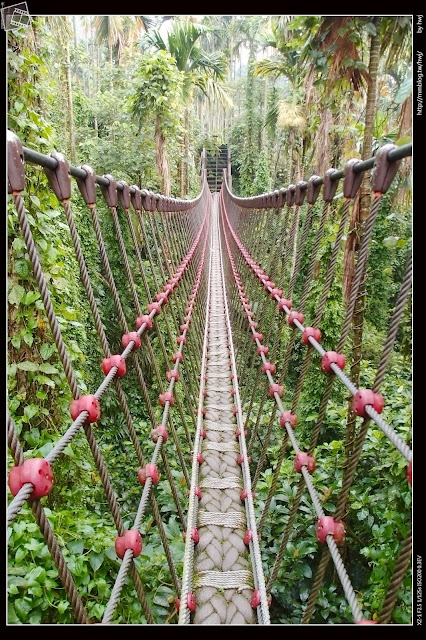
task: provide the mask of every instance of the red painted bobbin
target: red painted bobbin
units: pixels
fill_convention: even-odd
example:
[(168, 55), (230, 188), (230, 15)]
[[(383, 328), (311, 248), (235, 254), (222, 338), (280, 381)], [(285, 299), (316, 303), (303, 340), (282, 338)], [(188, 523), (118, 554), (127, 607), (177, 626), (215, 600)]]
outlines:
[(42, 458), (32, 458), (24, 461), (22, 465), (15, 466), (10, 469), (8, 480), (9, 488), (14, 496), (17, 494), (24, 484), (29, 483), (33, 484), (34, 488), (29, 497), (30, 500), (38, 499), (50, 493), (52, 489), (54, 481), (53, 473), (49, 462)]
[(117, 377), (123, 377), (126, 373), (126, 363), (123, 357), (119, 354), (115, 354), (107, 358), (102, 359), (102, 369), (105, 375), (108, 375), (112, 367), (117, 367), (117, 374), (116, 372)]
[(159, 483), (160, 476), (157, 465), (152, 463), (148, 463), (145, 467), (141, 467), (138, 471), (138, 479), (141, 485), (144, 486), (148, 477), (152, 478), (152, 483), (155, 484)]
[(117, 536), (115, 543), (115, 547), (116, 553), (119, 558), (123, 558), (127, 549), (131, 549), (133, 552), (133, 557), (138, 557), (142, 550), (143, 544), (141, 535), (139, 531), (132, 529), (126, 531), (122, 536)]
[(373, 392), (372, 390), (368, 389), (360, 388), (356, 393), (353, 398), (352, 407), (355, 413), (359, 416), (365, 417), (367, 415), (365, 410), (367, 405), (372, 406), (379, 415), (382, 411), (384, 406), (384, 400), (382, 394)]
[(95, 422), (100, 419), (101, 413), (101, 409), (99, 401), (97, 397), (91, 394), (87, 394), (80, 397), (80, 398), (73, 400), (70, 404), (70, 413), (73, 420), (76, 420), (82, 411), (87, 411), (89, 415), (86, 419), (86, 422), (91, 423)]

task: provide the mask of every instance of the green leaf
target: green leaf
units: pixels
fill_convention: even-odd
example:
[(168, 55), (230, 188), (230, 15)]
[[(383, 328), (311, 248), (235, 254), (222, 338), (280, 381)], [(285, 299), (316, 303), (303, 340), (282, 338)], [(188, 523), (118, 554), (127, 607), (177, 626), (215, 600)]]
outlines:
[[(29, 618), (28, 620), (29, 624), (38, 624), (38, 626), (41, 622), (42, 616), (42, 612), (37, 610), (38, 611), (33, 612)], [(40, 593), (36, 594), (41, 596), (42, 594), (42, 590), (43, 589), (39, 588)]]
[(38, 449), (38, 451), (41, 455), (43, 458), (47, 456), (49, 454), (53, 447), (53, 442), (48, 442)]
[(40, 350), (40, 354), (43, 359), (43, 360), (47, 360), (54, 352), (56, 347), (55, 348), (55, 344), (46, 344), (46, 343), (41, 346)]
[(38, 406), (33, 404), (29, 404), (31, 405), (27, 405), (24, 409), (24, 414), (27, 418), (29, 420), (37, 414), (39, 410)]
[(54, 278), (53, 279), (53, 283), (54, 287), (60, 291), (64, 291), (68, 289), (69, 285), (69, 284), (68, 280), (62, 277), (56, 277)]
[[(117, 556), (114, 547), (111, 547), (105, 550), (105, 554), (109, 560), (116, 561), (117, 561)], [(145, 551), (145, 550), (146, 549), (142, 550)]]
[(28, 346), (32, 346), (34, 339), (33, 334), (27, 331), (23, 334), (24, 343), (25, 342)]
[(57, 606), (58, 612), (61, 614), (65, 612), (68, 608), (70, 605), (69, 601), (65, 600), (63, 600), (59, 602)]
[(412, 137), (410, 136), (404, 136), (400, 138), (394, 143), (398, 146), (402, 146), (411, 142), (412, 141)]
[(94, 571), (96, 571), (102, 566), (104, 559), (104, 553), (100, 552), (101, 553), (96, 553), (92, 551), (89, 555), (89, 561)]
[(27, 617), (30, 612), (32, 608), (31, 601), (25, 598), (20, 599), (15, 599), (14, 604), (15, 610), (21, 620), (21, 621), (25, 622)]
[(18, 363), (17, 366), (18, 369), (26, 371), (36, 371), (38, 370), (38, 366), (35, 362), (29, 361), (23, 361), (25, 362)]
[(154, 598), (153, 602), (158, 605), (168, 608), (170, 603), (169, 602), (167, 597), (163, 595), (157, 594)]
[(33, 292), (27, 292), (24, 302), (25, 305), (29, 305), (36, 300), (40, 298), (40, 293), (37, 291)]
[(39, 198), (35, 195), (30, 195), (30, 200), (36, 205), (39, 209), (41, 204)]
[(95, 603), (93, 607), (89, 607), (91, 616), (99, 620), (101, 620), (104, 614), (106, 608), (105, 605), (103, 605), (99, 603)]
[(70, 552), (77, 555), (81, 555), (83, 553), (84, 547), (84, 541), (82, 540), (76, 540), (69, 542), (67, 546)]
[(46, 573), (45, 569), (39, 566), (33, 569), (25, 576), (29, 584), (31, 585), (35, 582), (42, 583), (44, 583), (46, 578)]
[(25, 558), (27, 554), (27, 550), (23, 547), (19, 547), (16, 552), (15, 555), (15, 560), (18, 564), (19, 563)]
[(18, 336), (14, 336), (11, 340), (12, 345), (17, 349), (19, 349), (21, 345), (21, 338)]
[(25, 290), (22, 286), (18, 285), (15, 284), (11, 289), (8, 296), (8, 300), (10, 304), (14, 305), (18, 305), (21, 301), (23, 298), (25, 294)]
[(63, 453), (64, 454), (72, 458), (75, 458), (75, 454), (72, 448), (71, 444), (69, 444), (64, 448)]
[(312, 570), (309, 564), (304, 564), (302, 568), (302, 572), (305, 577), (307, 578), (311, 578), (312, 576)]
[(307, 588), (302, 588), (299, 593), (300, 599), (303, 603), (304, 602), (308, 599), (309, 595), (309, 589)]
[(37, 378), (37, 382), (39, 382), (41, 384), (46, 385), (52, 388), (56, 387), (55, 386), (55, 382), (51, 379), (44, 375), (38, 375)]
[(17, 253), (21, 252), (24, 248), (25, 250), (26, 246), (25, 242), (22, 238), (18, 237), (19, 238), (15, 238), (12, 243), (12, 246)]
[(375, 36), (377, 32), (376, 29), (375, 25), (371, 22), (370, 22), (365, 25), (365, 29), (368, 34), (372, 36)]
[[(20, 576), (10, 576), (8, 579), (8, 585), (9, 587), (13, 586), (17, 588), (19, 587), (23, 588), (27, 588), (28, 586), (28, 582), (24, 577)], [(19, 591), (15, 591), (16, 594)]]
[(396, 94), (394, 101), (398, 104), (402, 104), (408, 97), (412, 92), (412, 74), (410, 73), (403, 81), (400, 86)]
[(8, 618), (7, 620), (9, 624), (14, 624), (19, 623), (19, 619), (16, 614), (13, 602), (9, 602), (8, 605)]
[(49, 363), (42, 363), (39, 367), (40, 371), (46, 374), (58, 374), (59, 370), (55, 367)]
[(15, 269), (18, 274), (21, 278), (26, 278), (29, 276), (30, 272), (30, 268), (29, 263), (24, 259), (20, 259), (22, 260), (17, 260), (15, 263)]
[(399, 237), (395, 236), (389, 236), (383, 240), (383, 245), (388, 248), (393, 248), (396, 246), (399, 239)]
[(24, 547), (30, 551), (33, 551), (37, 553), (43, 548), (43, 543), (39, 542), (35, 539), (34, 538), (28, 543), (24, 544)]

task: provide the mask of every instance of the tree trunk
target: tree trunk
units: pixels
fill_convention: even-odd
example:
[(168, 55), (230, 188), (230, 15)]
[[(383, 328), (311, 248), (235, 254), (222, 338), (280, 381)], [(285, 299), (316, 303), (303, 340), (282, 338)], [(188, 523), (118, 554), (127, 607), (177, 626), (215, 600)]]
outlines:
[(110, 70), (110, 91), (113, 92), (113, 80), (112, 76), (113, 60), (113, 56), (112, 45), (109, 44), (108, 46), (109, 50), (109, 54)]
[(73, 106), (73, 100), (71, 78), (70, 48), (69, 41), (66, 41), (66, 78), (67, 94), (68, 116), (69, 133), (70, 143), (70, 158), (72, 163), (76, 163), (75, 136), (74, 129)]
[(185, 170), (184, 166), (185, 158), (185, 140), (180, 146), (179, 170), (180, 193), (180, 197), (184, 198), (185, 192)]
[(184, 185), (185, 191), (184, 195), (188, 194), (189, 190), (189, 165), (190, 157), (189, 159), (190, 151), (189, 147), (190, 135), (190, 125), (189, 106), (187, 105), (185, 106), (184, 121), (184, 129), (185, 127), (184, 142), (185, 153), (184, 164)]
[(162, 131), (161, 122), (160, 118), (157, 115), (155, 126), (156, 159), (156, 165), (162, 186), (162, 195), (170, 196), (171, 187), (169, 165), (168, 161), (165, 137)]
[[(378, 34), (379, 18), (375, 17), (373, 21), (376, 28), (376, 35), (371, 37), (369, 61), (369, 75), (363, 145), (362, 159), (368, 159), (372, 154), (372, 136), (375, 114), (377, 90), (377, 83), (380, 43)], [(365, 298), (366, 272), (364, 271), (356, 301), (353, 319), (353, 335), (351, 361), (351, 380), (355, 386), (359, 387), (360, 369), (362, 354), (362, 342), (365, 306)], [(371, 203), (371, 192), (369, 180), (370, 172), (365, 172), (360, 192), (359, 207), (355, 203), (353, 209), (356, 213), (355, 224), (351, 224), (354, 247), (353, 258), (358, 251), (362, 237), (363, 223), (368, 216)], [(356, 417), (352, 409), (352, 401), (349, 402), (345, 446), (346, 461), (352, 456), (355, 436)], [(345, 508), (345, 514), (348, 507), (348, 501)], [(352, 274), (354, 268), (352, 263)]]
[(72, 19), (73, 25), (74, 47), (74, 70), (75, 76), (78, 80), (78, 48), (77, 35), (76, 20), (76, 16), (73, 16)]

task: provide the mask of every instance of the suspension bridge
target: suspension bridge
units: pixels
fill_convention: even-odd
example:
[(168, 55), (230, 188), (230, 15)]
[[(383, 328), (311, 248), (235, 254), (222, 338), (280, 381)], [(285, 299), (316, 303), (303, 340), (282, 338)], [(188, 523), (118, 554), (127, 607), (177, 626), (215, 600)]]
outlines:
[[(396, 425), (386, 418), (387, 399), (380, 392), (411, 288), (411, 257), (407, 263), (371, 388), (357, 388), (345, 372), (344, 348), (348, 341), (357, 300), (363, 294), (374, 227), (383, 197), (397, 174), (401, 160), (411, 154), (411, 146), (384, 145), (369, 161), (350, 160), (341, 171), (334, 169), (281, 189), (248, 198), (237, 197), (231, 192), (229, 160), (215, 165), (224, 175), (207, 175), (213, 166), (204, 153), (200, 194), (191, 200), (163, 196), (107, 175), (99, 177), (89, 165), (73, 167), (61, 153), (45, 155), (24, 147), (16, 135), (8, 131), (8, 188), (56, 348), (73, 398), (68, 419), (58, 426), (58, 439), (45, 458), (28, 458), (10, 415), (8, 419), (8, 443), (14, 462), (7, 480), (13, 498), (8, 506), (8, 525), (18, 518), (24, 505), (28, 503), (54, 561), (76, 624), (93, 624), (42, 501), (55, 488), (55, 470), (66, 447), (83, 430), (118, 534), (112, 542), (121, 564), (113, 581), (101, 624), (112, 624), (128, 576), (140, 602), (141, 622), (153, 624), (155, 619), (135, 559), (141, 554), (143, 521), (151, 514), (162, 543), (175, 593), (179, 624), (271, 624), (270, 609), (276, 583), (296, 518), (308, 519), (302, 501), (306, 494), (312, 504), (318, 557), (301, 623), (310, 623), (330, 562), (334, 568), (334, 577), (349, 605), (348, 624), (388, 624), (396, 605), (400, 587), (411, 561), (411, 533), (398, 544), (394, 570), (377, 620), (368, 619), (352, 582), (345, 549), (347, 502), (370, 426), (380, 430), (401, 455), (411, 485), (412, 451)], [(25, 205), (26, 163), (42, 167), (64, 214), (104, 359), (99, 364), (105, 377), (98, 388), (82, 395), (49, 291)], [(109, 386), (113, 385), (139, 465), (140, 497), (132, 527), (125, 528), (120, 502), (97, 438), (96, 425), (103, 410), (102, 399)], [(351, 448), (341, 460), (342, 480), (333, 514), (327, 513), (316, 483), (316, 468), (322, 464), (315, 456), (334, 385), (342, 385), (360, 422)], [(365, 172), (372, 170), (373, 197), (370, 212), (366, 219), (338, 344), (324, 344), (320, 325), (335, 277), (351, 210)], [(122, 334), (122, 352), (113, 354), (92, 287), (92, 283), (70, 201), (74, 180), (87, 208), (87, 231), (94, 234)], [(283, 460), (293, 459), (293, 491), (273, 567), (266, 576), (262, 553), (262, 534), (272, 511), (271, 504), (280, 487)], [(102, 197), (111, 215), (123, 270), (134, 307), (134, 324), (129, 326), (109, 257), (96, 202)], [(157, 487), (161, 471), (167, 477), (185, 542), (182, 573), (178, 572), (158, 502)], [(308, 372), (314, 368), (325, 382), (307, 448), (297, 438), (303, 418), (297, 411)], [(314, 317), (305, 317), (327, 220), (332, 216), (338, 227)], [(138, 393), (152, 425), (143, 433), (135, 424), (122, 381), (133, 367)], [(285, 387), (293, 354), (301, 341), (301, 364), (291, 401), (286, 400)], [(255, 490), (264, 469), (272, 470), (265, 501), (257, 506)], [(182, 502), (170, 461), (176, 459), (189, 496)], [(294, 292), (304, 263), (307, 267), (300, 294)], [(152, 393), (153, 386), (159, 390), (160, 422)], [(146, 358), (153, 372), (150, 380), (143, 369)], [(131, 248), (125, 246), (124, 225), (131, 238)], [(140, 281), (146, 294), (142, 300), (136, 287)], [(132, 270), (129, 249), (139, 270)], [(161, 371), (157, 348), (167, 369)], [(272, 448), (277, 453), (274, 466), (270, 461)]]

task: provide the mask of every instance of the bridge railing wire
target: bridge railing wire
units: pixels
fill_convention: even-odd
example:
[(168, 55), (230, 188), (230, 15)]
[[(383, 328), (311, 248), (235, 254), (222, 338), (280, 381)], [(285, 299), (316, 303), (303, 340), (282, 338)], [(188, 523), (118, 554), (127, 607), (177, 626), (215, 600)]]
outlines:
[[(48, 545), (78, 623), (91, 622), (55, 537), (38, 499), (49, 492), (53, 483), (52, 466), (82, 426), (100, 476), (117, 530), (119, 544), (133, 545), (134, 550), (125, 552), (120, 577), (129, 569), (147, 623), (154, 623), (154, 618), (133, 559), (137, 555), (138, 531), (149, 499), (168, 563), (172, 581), (178, 594), (180, 583), (158, 505), (151, 487), (158, 479), (157, 459), (160, 453), (182, 526), (186, 527), (181, 499), (162, 444), (167, 441), (170, 427), (184, 476), (186, 469), (181, 440), (169, 409), (176, 401), (188, 447), (191, 441), (181, 402), (173, 388), (180, 378), (186, 405), (197, 392), (187, 387), (196, 378), (200, 349), (198, 323), (202, 323), (205, 309), (200, 299), (205, 300), (206, 292), (202, 266), (204, 257), (209, 194), (205, 180), (199, 196), (191, 200), (168, 198), (109, 177), (96, 176), (90, 166), (71, 167), (61, 154), (44, 155), (22, 147), (19, 140), (12, 132), (8, 132), (8, 185), (50, 326), (74, 401), (71, 405), (73, 421), (43, 460), (39, 458), (24, 461), (22, 448), (11, 418), (8, 423), (8, 440), (16, 465), (11, 471), (9, 482), (14, 498), (8, 507), (8, 523), (12, 522), (28, 499)], [(93, 316), (100, 344), (105, 357), (102, 365), (105, 377), (98, 390), (82, 397), (55, 312), (27, 215), (22, 194), (25, 188), (25, 159), (44, 167), (51, 187), (63, 206), (83, 284)], [(113, 381), (140, 468), (137, 476), (144, 486), (136, 520), (136, 537), (131, 540), (125, 531), (118, 501), (92, 427), (100, 417), (102, 396)], [(82, 195), (89, 209), (103, 264), (123, 334), (123, 352), (112, 356), (92, 287), (70, 203), (71, 191), (71, 175), (76, 178)], [(96, 208), (96, 183), (100, 186), (112, 216), (117, 239), (137, 317), (135, 330), (130, 332), (112, 271)], [(126, 360), (131, 357), (153, 429), (151, 436), (156, 443), (150, 464), (146, 464), (131, 412), (119, 379), (126, 374)], [(117, 204), (125, 212), (146, 294), (147, 311), (144, 315), (130, 266), (117, 212)], [(164, 408), (161, 425), (157, 425), (141, 358), (141, 338), (148, 352), (149, 361), (155, 372), (160, 393), (159, 402)], [(131, 201), (145, 241), (157, 294), (150, 291), (129, 210)], [(156, 331), (166, 365), (171, 367), (167, 373), (168, 391), (164, 391), (161, 373), (148, 335), (151, 328)], [(162, 313), (165, 320), (170, 349), (177, 349), (170, 364), (157, 316)], [(192, 320), (194, 338), (188, 340), (190, 355), (180, 375), (179, 369)], [(104, 618), (111, 621), (117, 601), (117, 587), (112, 594), (116, 598), (108, 604)], [(28, 468), (34, 461), (45, 481), (46, 487), (41, 487), (36, 476)], [(164, 284), (161, 291), (155, 269), (158, 264)], [(190, 291), (190, 282), (197, 279), (197, 288)], [(148, 232), (154, 246), (152, 252), (148, 242)], [(178, 285), (182, 290), (182, 295), (175, 295)], [(171, 310), (165, 319), (165, 309)]]
[[(369, 161), (350, 160), (343, 171), (329, 170), (323, 178), (316, 176), (281, 190), (247, 198), (238, 198), (228, 190), (225, 174), (221, 196), (224, 225), (231, 247), (230, 260), (234, 260), (237, 274), (246, 283), (243, 288), (237, 284), (229, 291), (235, 335), (238, 339), (238, 362), (241, 379), (256, 380), (251, 387), (249, 381), (243, 393), (246, 413), (246, 427), (253, 426), (249, 447), (252, 452), (257, 437), (262, 444), (253, 484), (258, 481), (266, 460), (270, 468), (268, 452), (278, 409), (284, 434), (258, 528), (260, 534), (268, 516), (272, 498), (277, 490), (281, 469), (289, 440), (298, 455), (300, 453), (293, 431), (297, 418), (296, 412), (311, 358), (315, 351), (321, 355), (323, 369), (330, 372), (312, 434), (306, 460), (312, 459), (324, 421), (334, 379), (338, 379), (356, 400), (362, 400), (357, 414), (365, 417), (352, 448), (343, 465), (343, 483), (334, 517), (338, 524), (346, 515), (344, 509), (362, 452), (362, 447), (370, 421), (374, 422), (408, 462), (407, 475), (411, 483), (412, 452), (402, 436), (380, 415), (383, 402), (378, 392), (386, 370), (411, 287), (411, 258), (409, 258), (380, 361), (375, 383), (367, 395), (355, 386), (343, 371), (344, 361), (339, 357), (348, 338), (357, 299), (367, 267), (372, 235), (382, 196), (388, 189), (397, 171), (400, 159), (411, 154), (411, 144), (400, 147), (386, 145)], [(351, 205), (355, 198), (364, 172), (371, 169), (374, 195), (370, 213), (363, 226), (360, 248), (337, 351), (326, 352), (321, 345), (320, 324), (333, 282)], [(338, 229), (328, 264), (323, 287), (312, 328), (305, 328), (303, 311), (311, 291), (320, 248), (330, 207), (333, 211), (333, 220), (338, 215)], [(300, 481), (267, 586), (269, 594), (277, 578), (300, 505), (304, 488), (307, 484), (318, 518), (320, 504), (312, 491), (312, 481), (307, 465), (302, 463)], [(307, 348), (292, 398), (291, 410), (284, 412), (280, 397), (294, 348), (297, 330), (301, 331)], [(411, 539), (409, 535), (403, 545), (379, 621), (388, 621), (409, 562)], [(342, 567), (337, 558), (338, 549), (327, 544), (334, 537), (329, 533), (302, 621), (309, 622), (331, 553), (340, 577)], [(258, 417), (250, 422), (250, 415), (258, 397), (258, 381), (260, 373), (253, 377), (257, 356), (252, 352), (255, 343), (267, 380), (260, 399)], [(259, 433), (268, 395), (276, 399), (266, 433)], [(295, 312), (293, 294), (302, 261), (306, 263), (302, 292)], [(322, 186), (324, 205), (319, 220), (315, 223), (312, 207), (318, 198)], [(338, 182), (343, 177), (343, 205), (337, 215), (335, 200)], [(300, 208), (304, 203), (303, 192), (308, 200), (303, 228), (299, 233)], [(283, 344), (282, 332), (286, 320), (294, 328), (287, 342)], [(271, 392), (276, 364), (281, 368), (276, 391)], [(348, 598), (356, 621), (363, 617), (354, 606), (353, 598)], [(275, 338), (268, 362), (269, 340), (275, 331)], [(244, 315), (249, 321), (249, 333), (243, 330)], [(261, 333), (267, 317), (267, 340)], [(265, 295), (259, 295), (259, 283), (264, 287)], [(273, 244), (268, 239), (273, 235), (275, 239)]]

